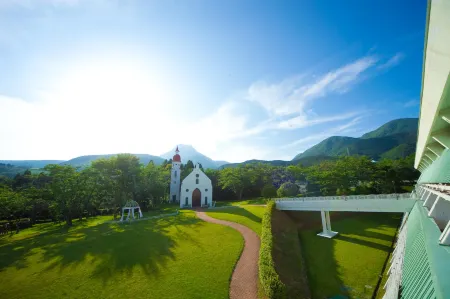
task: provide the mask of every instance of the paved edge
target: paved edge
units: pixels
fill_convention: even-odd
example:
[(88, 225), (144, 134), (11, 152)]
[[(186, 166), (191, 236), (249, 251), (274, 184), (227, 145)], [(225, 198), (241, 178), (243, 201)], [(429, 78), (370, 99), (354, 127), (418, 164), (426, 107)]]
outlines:
[(207, 222), (228, 226), (240, 232), (244, 239), (244, 248), (232, 274), (229, 293), (230, 295), (230, 299), (258, 299), (258, 265), (260, 242), (258, 235), (251, 229), (243, 225), (233, 222), (213, 218), (209, 216), (203, 211), (198, 210), (196, 213), (197, 217)]

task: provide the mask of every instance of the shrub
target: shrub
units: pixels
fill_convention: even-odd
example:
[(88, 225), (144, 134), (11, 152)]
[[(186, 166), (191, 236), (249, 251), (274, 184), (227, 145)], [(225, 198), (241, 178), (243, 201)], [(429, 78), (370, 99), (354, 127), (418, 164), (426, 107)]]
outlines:
[(259, 257), (259, 276), (260, 282), (265, 294), (269, 299), (280, 298), (286, 298), (286, 286), (281, 281), (277, 272), (276, 271), (272, 255), (273, 245), (273, 240), (271, 222), (272, 213), (275, 208), (275, 202), (272, 201), (267, 204), (266, 210), (264, 213), (262, 221), (261, 242)]
[(277, 190), (272, 184), (268, 184), (264, 186), (261, 192), (261, 195), (265, 198), (272, 198), (277, 196)]
[(289, 182), (285, 182), (287, 183), (283, 183), (277, 191), (278, 198), (279, 197), (285, 197), (294, 196), (299, 192), (298, 187), (296, 184)]

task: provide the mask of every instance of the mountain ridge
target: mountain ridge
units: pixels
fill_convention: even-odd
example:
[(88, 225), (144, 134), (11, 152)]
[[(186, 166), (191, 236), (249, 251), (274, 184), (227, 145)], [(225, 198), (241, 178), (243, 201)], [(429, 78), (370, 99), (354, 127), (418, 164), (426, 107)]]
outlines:
[(364, 155), (369, 156), (373, 159), (377, 160), (384, 157), (395, 159), (407, 156), (415, 151), (415, 147), (418, 125), (418, 118), (403, 118), (390, 121), (384, 124), (375, 130), (365, 133), (360, 137), (332, 136), (327, 138), (303, 152), (296, 155), (292, 160), (294, 161), (306, 157), (322, 155), (330, 156), (353, 155)]

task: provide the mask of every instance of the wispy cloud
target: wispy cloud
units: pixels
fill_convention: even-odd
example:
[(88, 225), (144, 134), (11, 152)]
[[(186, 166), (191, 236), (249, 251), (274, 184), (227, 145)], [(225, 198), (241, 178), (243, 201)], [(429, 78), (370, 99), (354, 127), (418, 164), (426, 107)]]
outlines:
[(308, 101), (326, 96), (333, 92), (344, 93), (350, 90), (353, 86), (359, 82), (363, 73), (376, 64), (378, 60), (375, 56), (366, 56), (341, 67), (333, 70), (320, 77), (316, 80), (308, 83), (304, 83), (305, 78), (302, 76), (298, 76), (286, 79), (278, 83), (270, 84), (262, 81), (254, 83), (249, 87), (247, 99), (260, 105), (267, 110), (270, 115), (283, 116), (295, 114), (304, 112), (305, 105)]
[(405, 102), (403, 105), (403, 107), (407, 108), (412, 107), (419, 105), (419, 101), (417, 100), (412, 100)]
[(377, 66), (377, 69), (380, 70), (386, 70), (391, 68), (399, 64), (405, 57), (406, 56), (402, 53), (400, 52), (398, 53), (397, 53), (392, 57), (384, 63)]
[(295, 141), (282, 146), (281, 147), (285, 149), (290, 148), (301, 146), (300, 152), (309, 147), (313, 145), (318, 141), (320, 141), (329, 137), (334, 136), (340, 133), (342, 134), (347, 132), (355, 126), (360, 123), (360, 121), (364, 117), (360, 116), (354, 118), (350, 121), (346, 123), (336, 127), (331, 128), (321, 133), (313, 135), (298, 139)]
[[(231, 140), (258, 135), (266, 131), (291, 130), (303, 128), (321, 124), (354, 119), (346, 125), (353, 126), (361, 119), (355, 117), (365, 111), (356, 111), (340, 113), (333, 115), (320, 116), (310, 110), (306, 110), (308, 105), (314, 100), (337, 93), (345, 93), (365, 78), (365, 73), (376, 66), (379, 60), (375, 55), (370, 55), (355, 60), (314, 79), (312, 82), (304, 75), (293, 76), (276, 83), (271, 83), (260, 81), (251, 84), (242, 96), (251, 103), (259, 105), (268, 113), (268, 117), (255, 124), (249, 121), (250, 115), (244, 113), (241, 108), (242, 102), (236, 101), (225, 103), (215, 111), (212, 115), (208, 116), (198, 123), (193, 131), (200, 132), (211, 130), (215, 132), (207, 135), (217, 135), (219, 139), (211, 143), (216, 143), (222, 140)], [(293, 146), (309, 140), (318, 140), (326, 136), (343, 131), (347, 128), (340, 125), (320, 135), (297, 141), (288, 146)], [(393, 57), (394, 61), (399, 59)]]
[(320, 117), (309, 117), (306, 115), (301, 115), (279, 122), (276, 127), (280, 129), (293, 129), (304, 128), (310, 126), (331, 122), (345, 120), (351, 118), (360, 113), (361, 112), (349, 112), (345, 113), (336, 115)]

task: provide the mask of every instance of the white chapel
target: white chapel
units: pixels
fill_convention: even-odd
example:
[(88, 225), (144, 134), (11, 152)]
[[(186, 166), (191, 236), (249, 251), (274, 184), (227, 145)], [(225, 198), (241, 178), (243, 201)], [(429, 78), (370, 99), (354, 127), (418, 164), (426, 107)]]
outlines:
[(177, 146), (176, 152), (172, 160), (171, 182), (170, 189), (170, 197), (172, 202), (180, 202), (180, 208), (207, 207), (211, 207), (213, 202), (212, 193), (212, 185), (211, 181), (201, 169), (197, 163), (191, 173), (180, 184), (181, 166), (181, 159)]

